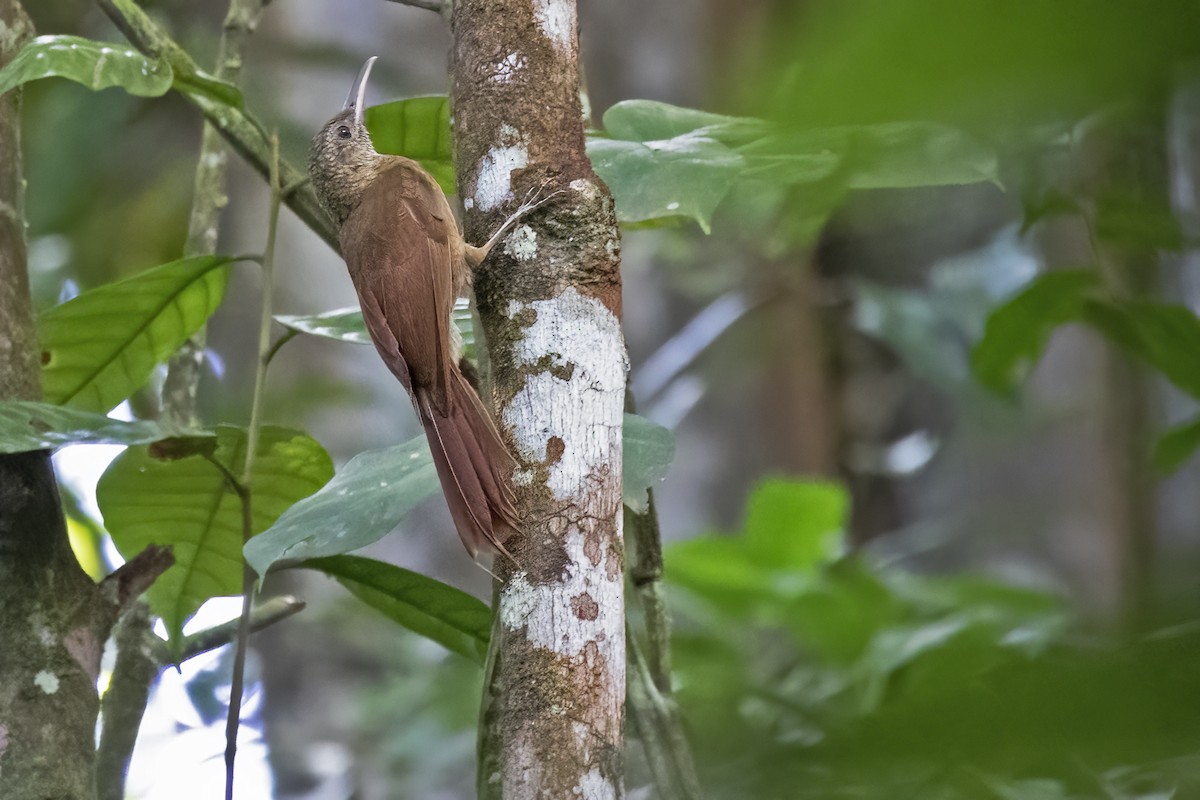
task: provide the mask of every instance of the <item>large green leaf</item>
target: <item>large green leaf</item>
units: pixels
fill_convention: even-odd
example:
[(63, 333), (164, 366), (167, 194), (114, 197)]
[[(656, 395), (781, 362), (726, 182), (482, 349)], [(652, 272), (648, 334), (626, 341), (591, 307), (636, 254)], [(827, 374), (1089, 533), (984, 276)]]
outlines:
[(623, 503), (636, 511), (643, 512), (647, 509), (647, 490), (664, 477), (675, 455), (675, 438), (671, 431), (637, 415), (626, 413), (624, 417), (623, 438)]
[[(147, 594), (152, 610), (163, 618), (172, 642), (178, 645), (182, 625), (208, 598), (242, 593), (242, 508), (239, 498), (220, 471), (204, 457), (192, 456), (171, 461), (153, 458), (145, 447), (128, 449), (111, 464), (97, 484), (97, 500), (114, 543), (125, 558), (131, 558), (151, 544), (171, 546), (176, 563), (154, 583)], [(301, 432), (269, 426), (261, 431), (251, 483), (252, 534), (268, 529), (286, 509), (324, 486), (333, 473), (330, 457), (318, 443)], [(217, 430), (217, 447), (212, 457), (238, 478), (244, 469), (246, 438), (244, 431), (224, 425)]]
[(455, 653), (482, 664), (485, 656), (492, 618), (491, 610), (478, 599), (458, 589), (407, 569), (362, 557), (342, 555), (305, 561), (296, 566), (322, 571), (335, 578), (359, 599), (403, 626), (444, 646)]
[(1094, 272), (1087, 270), (1070, 270), (1042, 274), (1019, 293), (992, 312), (987, 321), (983, 338), (975, 345), (972, 354), (972, 367), (980, 382), (992, 390), (1000, 392), (1010, 391), (1040, 358), (1054, 329), (1063, 324), (1080, 318), (1088, 300), (1098, 289), (1099, 283)]
[[(247, 561), (261, 577), (276, 564), (345, 553), (367, 546), (391, 532), (415, 505), (436, 492), (440, 486), (424, 435), (397, 446), (361, 453), (349, 461), (324, 488), (290, 508), (272, 527), (250, 541), (244, 549)], [(662, 477), (673, 455), (674, 441), (670, 432), (634, 415), (625, 415), (624, 476), (627, 497), (631, 487), (645, 505), (645, 489)]]
[(450, 120), (450, 103), (446, 95), (411, 98), (370, 107), (366, 111), (365, 120), (376, 150), (381, 153), (406, 156), (417, 161), (434, 176), (443, 190), (448, 194), (456, 193)]
[(92, 289), (67, 302), (43, 312), (38, 318), (38, 333), (43, 352), (42, 382), (47, 401), (83, 410), (107, 412), (145, 384), (156, 365), (166, 360), (208, 319), (221, 302), (228, 277), (229, 257), (204, 256), (168, 263), (124, 280)]
[(184, 437), (195, 438), (212, 438), (212, 432), (178, 429), (160, 422), (140, 420), (132, 422), (114, 419), (98, 413), (86, 412), (45, 403), (10, 401), (0, 403), (0, 453), (12, 453), (53, 448), (74, 444), (118, 444), (129, 445), (148, 444), (170, 438)]
[(25, 45), (0, 73), (0, 95), (29, 81), (50, 77), (64, 77), (95, 90), (117, 86), (134, 95), (156, 97), (165, 94), (172, 86), (173, 74), (169, 65), (162, 59), (148, 57), (124, 45), (93, 41), (76, 36), (53, 35), (38, 37)]
[(437, 490), (438, 480), (425, 437), (419, 436), (401, 445), (362, 453), (350, 460), (321, 490), (292, 506), (267, 530), (246, 544), (245, 553), (248, 562), (261, 577), (277, 562), (301, 560), (346, 553), (377, 541), (393, 529), (413, 507)]

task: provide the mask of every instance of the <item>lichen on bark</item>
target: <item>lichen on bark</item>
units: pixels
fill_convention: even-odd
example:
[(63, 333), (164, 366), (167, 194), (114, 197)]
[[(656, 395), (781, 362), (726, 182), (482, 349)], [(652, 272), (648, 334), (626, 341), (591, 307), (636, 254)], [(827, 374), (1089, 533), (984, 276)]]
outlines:
[(479, 794), (486, 798), (617, 798), (623, 795), (624, 614), (621, 528), (621, 430), (626, 364), (620, 321), (619, 237), (611, 197), (586, 158), (578, 75), (578, 33), (574, 0), (457, 0), (452, 16), (456, 159), (468, 240), (481, 241), (532, 191), (562, 194), (525, 222), (476, 274), (474, 288), (489, 345), (493, 395), (500, 425), (519, 462), (517, 487), (524, 529), (507, 544), (516, 561), (496, 560), (500, 579), (480, 730)]

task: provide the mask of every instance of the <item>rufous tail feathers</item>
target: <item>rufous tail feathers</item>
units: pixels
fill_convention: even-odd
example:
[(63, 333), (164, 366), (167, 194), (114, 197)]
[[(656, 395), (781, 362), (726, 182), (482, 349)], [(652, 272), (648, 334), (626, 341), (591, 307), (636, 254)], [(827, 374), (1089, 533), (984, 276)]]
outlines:
[(423, 424), (443, 491), (459, 536), (472, 559), (482, 549), (501, 553), (512, 558), (504, 546), (505, 541), (519, 527), (510, 480), (515, 463), (478, 395), (456, 368), (451, 368), (445, 414), (430, 400), (429, 391), (419, 387), (415, 389), (417, 410)]

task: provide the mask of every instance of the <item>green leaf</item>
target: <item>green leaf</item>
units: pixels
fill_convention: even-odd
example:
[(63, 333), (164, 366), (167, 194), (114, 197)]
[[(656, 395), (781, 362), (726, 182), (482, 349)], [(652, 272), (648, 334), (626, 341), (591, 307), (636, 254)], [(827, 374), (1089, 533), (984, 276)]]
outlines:
[(75, 36), (55, 35), (38, 37), (25, 45), (0, 73), (0, 95), (30, 81), (55, 76), (70, 79), (95, 91), (116, 86), (136, 96), (157, 97), (171, 89), (173, 78), (172, 70), (165, 60), (149, 58), (125, 45), (99, 42)]
[(419, 436), (401, 445), (362, 453), (350, 460), (321, 490), (292, 506), (267, 530), (247, 543), (244, 553), (248, 562), (261, 577), (276, 563), (345, 553), (375, 542), (391, 531), (414, 506), (437, 491), (439, 483), (425, 437)]
[(647, 490), (664, 477), (675, 454), (675, 438), (671, 431), (640, 416), (626, 413), (624, 417), (623, 440), (623, 503), (639, 513), (645, 512), (647, 507)]
[(286, 328), (305, 334), (356, 344), (372, 344), (371, 340), (366, 328), (360, 308), (351, 307), (312, 315), (275, 315), (275, 320)]
[(842, 552), (843, 526), (847, 517), (847, 495), (842, 487), (830, 483), (769, 480), (761, 484), (749, 498), (744, 537), (745, 548), (757, 564), (777, 569), (810, 572), (839, 556)]
[[(250, 541), (244, 550), (247, 561), (261, 577), (279, 563), (343, 554), (367, 546), (391, 532), (415, 505), (437, 492), (440, 486), (425, 437), (417, 436), (402, 445), (361, 453), (353, 458), (319, 491), (288, 509), (270, 528)], [(625, 415), (624, 478), (626, 487), (640, 487), (644, 502), (645, 488), (664, 474), (674, 450), (673, 436), (667, 431), (635, 415)]]
[(641, 142), (671, 139), (703, 129), (706, 134), (726, 144), (734, 144), (761, 136), (770, 130), (769, 124), (759, 119), (722, 115), (649, 100), (635, 99), (619, 102), (608, 109), (603, 116), (603, 125), (607, 135), (616, 139)]
[(694, 219), (707, 234), (710, 230), (712, 215), (745, 165), (742, 157), (720, 141), (702, 132), (694, 132), (675, 137), (646, 143), (602, 138), (589, 139), (586, 150), (596, 172), (607, 184), (615, 199), (618, 219), (622, 222), (633, 223), (682, 217)]
[(1200, 416), (1187, 423), (1172, 428), (1162, 435), (1155, 444), (1152, 461), (1156, 469), (1165, 474), (1173, 473), (1189, 459), (1200, 446)]
[(156, 365), (168, 359), (219, 307), (227, 281), (230, 258), (206, 256), (173, 262), (84, 293), (67, 302), (43, 312), (38, 318), (38, 333), (43, 352), (42, 380), (45, 396), (49, 402), (83, 410), (107, 412), (145, 384)]
[(1083, 309), (1083, 319), (1113, 341), (1160, 372), (1179, 388), (1194, 397), (1200, 398), (1200, 319), (1187, 307), (1180, 305), (1161, 304), (1148, 301), (1131, 301), (1119, 302), (1092, 298)]
[(76, 410), (44, 403), (11, 401), (0, 403), (0, 453), (11, 453), (54, 448), (74, 444), (117, 444), (130, 445), (147, 444), (174, 437), (213, 438), (212, 432), (179, 429), (159, 422), (142, 420), (130, 422), (114, 419), (101, 414)]
[[(183, 624), (209, 598), (242, 593), (242, 504), (222, 472), (200, 455), (165, 461), (153, 458), (145, 447), (128, 449), (111, 464), (97, 484), (97, 500), (116, 548), (127, 560), (151, 544), (171, 546), (176, 562), (146, 593), (153, 612), (162, 617), (173, 645), (178, 645)], [(268, 529), (289, 506), (318, 490), (334, 474), (329, 456), (317, 442), (301, 432), (275, 427), (262, 428), (251, 483), (252, 534)], [(221, 425), (217, 430), (217, 449), (212, 457), (234, 476), (240, 476), (244, 467), (246, 438), (243, 430)]]
[(750, 497), (744, 535), (737, 537), (714, 535), (698, 537), (672, 546), (667, 551), (668, 578), (731, 610), (744, 612), (760, 601), (768, 601), (773, 608), (782, 609), (779, 600), (794, 600), (810, 588), (820, 567), (833, 561), (841, 552), (847, 504), (846, 490), (835, 484), (771, 480), (758, 487)]
[(452, 194), (456, 193), (449, 99), (444, 95), (411, 98), (370, 107), (366, 110), (365, 120), (375, 148), (380, 153), (405, 156), (416, 160), (435, 177), (444, 192)]
[(458, 589), (404, 568), (362, 557), (342, 555), (333, 557), (307, 560), (296, 566), (320, 571), (335, 578), (355, 596), (401, 625), (444, 646), (448, 649), (482, 665), (485, 657), (492, 619), (491, 609), (478, 599)]
[[(360, 310), (356, 306), (312, 315), (276, 315), (274, 320), (291, 330), (332, 340), (358, 344), (372, 344)], [(464, 355), (473, 359), (475, 339), (474, 327), (468, 299), (458, 299), (453, 309), (452, 316), (461, 337)]]
[(993, 311), (987, 321), (983, 338), (975, 345), (972, 354), (972, 368), (983, 385), (997, 392), (1010, 391), (1022, 379), (1041, 356), (1054, 329), (1063, 324), (1080, 319), (1087, 300), (1098, 288), (1097, 276), (1089, 270), (1072, 270), (1048, 273), (1038, 277), (1019, 293)]

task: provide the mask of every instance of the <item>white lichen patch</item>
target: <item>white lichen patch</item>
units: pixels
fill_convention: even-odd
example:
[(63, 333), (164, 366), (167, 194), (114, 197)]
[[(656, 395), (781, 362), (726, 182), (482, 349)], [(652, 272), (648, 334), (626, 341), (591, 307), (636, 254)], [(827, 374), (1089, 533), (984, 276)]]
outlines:
[(537, 254), (537, 233), (527, 225), (522, 224), (515, 228), (506, 239), (505, 251), (521, 262), (533, 259)]
[(58, 691), (60, 683), (59, 679), (54, 673), (44, 670), (37, 673), (34, 677), (34, 682), (46, 695), (54, 694)]
[(618, 319), (599, 301), (571, 287), (554, 299), (530, 303), (537, 316), (514, 349), (514, 368), (538, 366), (505, 410), (504, 422), (514, 433), (515, 443), (529, 461), (545, 461), (549, 439), (556, 436), (562, 445), (559, 457), (549, 466), (547, 485), (555, 499), (562, 501), (585, 496), (594, 490), (594, 477), (605, 469), (617, 476), (621, 475), (620, 446), (625, 380), (625, 352)]
[(582, 800), (616, 800), (618, 795), (615, 787), (612, 782), (603, 776), (597, 768), (593, 768), (582, 777), (579, 784), (574, 789), (574, 795)]
[(577, 26), (576, 5), (572, 0), (534, 0), (533, 4), (535, 21), (542, 32), (561, 53), (569, 54), (573, 45), (575, 32)]
[(499, 61), (495, 67), (494, 78), (497, 83), (505, 84), (511, 82), (516, 75), (527, 66), (527, 59), (521, 54), (516, 52), (512, 52)]
[[(596, 565), (586, 551), (586, 537), (583, 531), (573, 528), (563, 539), (567, 561), (562, 579), (556, 583), (531, 585), (523, 572), (513, 576), (501, 591), (500, 616), (502, 623), (511, 630), (525, 628), (525, 638), (529, 643), (566, 657), (586, 661), (589, 667), (598, 668), (601, 658), (614, 686), (624, 686), (622, 571), (606, 569), (608, 559), (620, 557), (604, 548)], [(590, 614), (580, 614), (572, 600), (585, 595), (591, 599)]]
[(484, 212), (490, 211), (498, 207), (511, 196), (511, 172), (526, 167), (529, 162), (528, 148), (522, 143), (517, 144), (498, 146), (491, 148), (481, 161), (477, 173), (474, 197), (474, 205)]

